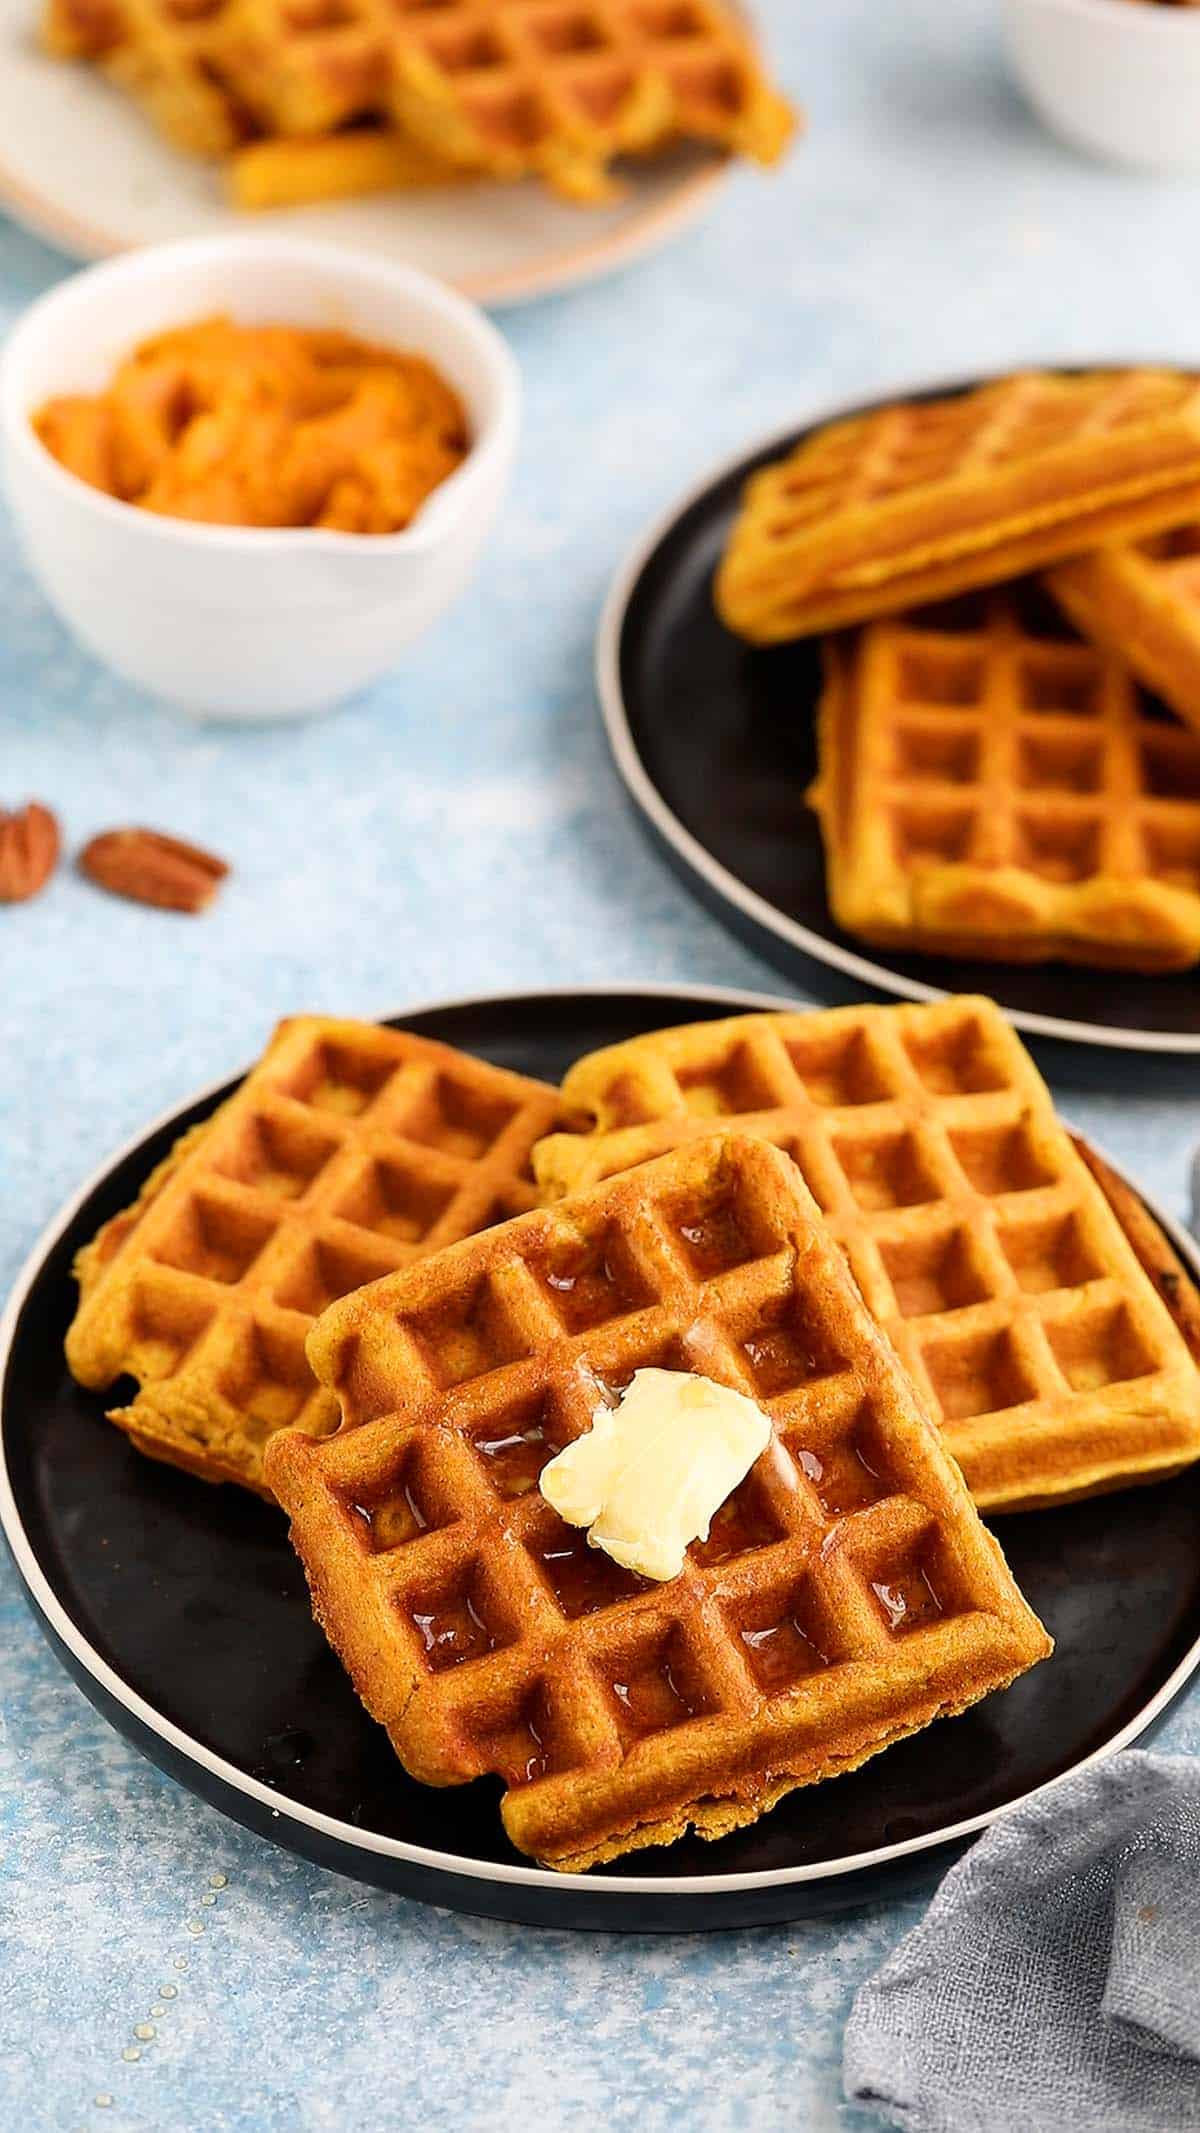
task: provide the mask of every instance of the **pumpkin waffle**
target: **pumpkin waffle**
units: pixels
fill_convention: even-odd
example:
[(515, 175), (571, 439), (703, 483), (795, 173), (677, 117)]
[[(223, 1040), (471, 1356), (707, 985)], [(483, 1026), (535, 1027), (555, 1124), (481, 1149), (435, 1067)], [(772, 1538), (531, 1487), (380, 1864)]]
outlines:
[(783, 152), (795, 117), (765, 76), (748, 30), (725, 0), (386, 0), (114, 0), (49, 0), (43, 35), (51, 52), (96, 60), (139, 99), (167, 138), (186, 151), (226, 156), (253, 139), (324, 143), (321, 153), (299, 147), (292, 167), (279, 152), (266, 170), (252, 157), (245, 181), (234, 175), (234, 197), (295, 197), (327, 178), (347, 193), (356, 177), (373, 189), (391, 172), (400, 183), (425, 183), (437, 167), (505, 179), (536, 173), (568, 197), (596, 201), (615, 192), (608, 166), (619, 155), (652, 152), (680, 138), (698, 139), (769, 162)]
[(991, 584), (1110, 542), (1136, 538), (1200, 514), (1200, 380), (1177, 371), (1132, 369), (1074, 375), (1036, 372), (1011, 376), (954, 396), (890, 405), (812, 431), (792, 453), (750, 478), (716, 580), (717, 611), (729, 628), (758, 645), (795, 638)]
[(312, 1320), (333, 1298), (535, 1204), (529, 1151), (556, 1117), (556, 1091), (404, 1031), (314, 1016), (282, 1022), (260, 1062), (214, 1116), (185, 1135), (148, 1181), (136, 1205), (110, 1220), (76, 1260), (82, 1298), (67, 1340), (67, 1360), (77, 1382), (99, 1390), (126, 1373), (140, 1381), (137, 1396), (110, 1416), (142, 1451), (211, 1481), (234, 1481), (271, 1496), (263, 1477), (262, 1446), (285, 1423), (319, 1436), (337, 1422), (336, 1400), (315, 1382), (304, 1355)]
[(820, 774), (809, 796), (822, 822), (829, 903), (839, 926), (865, 940), (928, 952), (990, 957), (1014, 964), (1055, 959), (1148, 972), (1186, 968), (1200, 959), (1200, 734), (1161, 715), (1117, 653), (1081, 642), (1051, 603), (1028, 587), (999, 589), (936, 610), (876, 621), (825, 646), (825, 683), (818, 716)]
[[(524, 1216), (343, 1300), (320, 1319), (308, 1346), (317, 1379), (340, 1398), (344, 1427), (322, 1444), (287, 1430), (268, 1446), (267, 1473), (290, 1518), (318, 1618), (409, 1772), (432, 1785), (500, 1775), (504, 1826), (518, 1848), (567, 1871), (696, 1830), (711, 1838), (755, 1819), (792, 1788), (850, 1769), (895, 1740), (1003, 1685), (1050, 1650), (889, 1346), (871, 1322), (795, 1167), (760, 1142), (712, 1137), (562, 1207)], [(555, 1515), (536, 1486), (541, 1469), (639, 1369), (655, 1363), (716, 1378), (758, 1399), (775, 1424), (771, 1442), (673, 1580), (653, 1585), (619, 1568)]]
[(848, 1260), (863, 1295), (928, 1401), (979, 1506), (990, 1511), (1029, 1508), (1174, 1474), (1200, 1455), (1200, 1373), (1177, 1326), (1059, 1120), (1034, 1063), (992, 1002), (954, 997), (934, 1004), (741, 1017), (643, 1036), (579, 1061), (563, 1081), (564, 1111), (592, 1130), (552, 1135), (534, 1151), (535, 1171), (547, 1199), (574, 1192), (721, 1128), (763, 1136), (793, 1156)]
[(1200, 729), (1200, 521), (1134, 543), (1113, 545), (1054, 569), (1045, 578), (1051, 593), (1085, 637), (1116, 654), (1193, 729)]

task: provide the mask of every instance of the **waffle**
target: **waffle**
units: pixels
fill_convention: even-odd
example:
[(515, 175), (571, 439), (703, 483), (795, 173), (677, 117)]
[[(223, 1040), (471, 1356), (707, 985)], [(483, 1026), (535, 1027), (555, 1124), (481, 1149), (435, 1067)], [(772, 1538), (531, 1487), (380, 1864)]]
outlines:
[[(234, 182), (234, 196), (298, 198), (328, 174), (336, 190), (379, 186), (390, 168), (398, 183), (429, 183), (430, 164), (506, 179), (537, 173), (570, 198), (603, 199), (615, 190), (608, 168), (615, 156), (655, 151), (683, 136), (772, 162), (783, 151), (794, 116), (764, 75), (748, 32), (723, 0), (359, 0), (49, 0), (42, 36), (52, 53), (96, 60), (139, 100), (165, 136), (184, 151), (227, 156), (254, 138), (323, 142), (323, 150), (251, 160)], [(358, 128), (369, 132), (371, 148), (355, 143)]]
[(1124, 658), (1141, 680), (1152, 689), (1193, 729), (1200, 729), (1200, 523), (1191, 523), (1139, 542), (1103, 548), (1047, 573), (1046, 583), (1057, 601), (1087, 638)]
[(1003, 580), (1111, 541), (1136, 538), (1200, 514), (1200, 381), (1178, 372), (1135, 369), (1074, 375), (1033, 373), (1009, 377), (956, 396), (892, 405), (811, 432), (791, 454), (750, 478), (716, 581), (717, 610), (729, 628), (758, 645), (807, 635)]
[[(344, 1428), (320, 1445), (291, 1430), (272, 1439), (266, 1464), (308, 1575), (317, 1617), (411, 1774), (439, 1786), (497, 1773), (506, 1787), (501, 1812), (513, 1844), (554, 1867), (577, 1870), (694, 1828), (711, 1838), (756, 1818), (792, 1788), (854, 1767), (883, 1747), (1006, 1683), (1049, 1650), (888, 1344), (873, 1326), (795, 1168), (762, 1143), (713, 1137), (559, 1209), (528, 1215), (373, 1286), (327, 1311), (309, 1340), (315, 1374), (341, 1401)], [(554, 1514), (535, 1485), (542, 1467), (640, 1367), (663, 1363), (723, 1381), (761, 1401), (774, 1423), (773, 1439), (674, 1580), (650, 1586), (594, 1550)]]
[(1055, 960), (1149, 972), (1187, 968), (1200, 958), (1200, 735), (1161, 716), (1117, 654), (1082, 642), (1034, 587), (1001, 589), (907, 617), (880, 620), (825, 646), (825, 685), (818, 715), (820, 775), (809, 796), (821, 819), (830, 905), (839, 926), (869, 941), (927, 952), (989, 957), (1011, 963)]
[(565, 1113), (592, 1130), (552, 1135), (534, 1151), (535, 1171), (547, 1198), (575, 1192), (722, 1127), (763, 1136), (793, 1156), (846, 1255), (865, 1299), (927, 1399), (981, 1509), (1026, 1509), (1174, 1473), (1200, 1455), (1200, 1376), (1185, 1341), (1060, 1122), (1033, 1062), (991, 1001), (959, 997), (934, 1004), (743, 1017), (644, 1036), (577, 1062), (562, 1085)]
[(259, 1064), (213, 1117), (187, 1134), (147, 1182), (137, 1203), (105, 1225), (76, 1261), (82, 1298), (66, 1344), (69, 1367), (80, 1384), (99, 1390), (126, 1372), (140, 1382), (136, 1397), (111, 1415), (140, 1450), (211, 1481), (233, 1480), (270, 1497), (263, 1475), (263, 1445), (285, 1423), (319, 1436), (337, 1422), (336, 1400), (312, 1379), (304, 1343), (314, 1318), (334, 1298), (535, 1204), (529, 1150), (556, 1116), (556, 1092), (545, 1086), (404, 1032), (347, 1021), (302, 1016), (282, 1023)]

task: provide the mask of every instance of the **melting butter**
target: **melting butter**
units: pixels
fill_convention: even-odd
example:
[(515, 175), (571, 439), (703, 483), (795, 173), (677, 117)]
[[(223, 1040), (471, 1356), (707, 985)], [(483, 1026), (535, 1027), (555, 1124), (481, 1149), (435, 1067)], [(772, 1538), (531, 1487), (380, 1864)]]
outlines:
[(626, 1569), (661, 1582), (680, 1575), (689, 1543), (707, 1538), (712, 1518), (749, 1471), (771, 1437), (771, 1421), (752, 1399), (706, 1377), (658, 1368), (638, 1369), (616, 1407), (597, 1406), (589, 1433), (573, 1442), (546, 1465), (540, 1479), (541, 1494), (567, 1523), (588, 1528), (588, 1541)]

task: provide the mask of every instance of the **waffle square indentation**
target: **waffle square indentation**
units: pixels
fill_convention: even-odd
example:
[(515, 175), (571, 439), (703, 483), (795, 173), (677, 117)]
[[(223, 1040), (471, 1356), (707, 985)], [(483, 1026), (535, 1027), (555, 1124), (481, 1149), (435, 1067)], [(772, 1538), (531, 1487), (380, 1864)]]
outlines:
[(780, 1694), (835, 1662), (834, 1635), (809, 1577), (804, 1574), (765, 1594), (756, 1594), (750, 1601), (732, 1602), (726, 1613), (756, 1686), (767, 1696)]
[(415, 1635), (423, 1663), (431, 1673), (439, 1673), (499, 1651), (516, 1641), (513, 1627), (482, 1566), (470, 1563), (428, 1585), (417, 1585), (399, 1604)]
[(534, 1270), (566, 1333), (575, 1336), (632, 1314), (655, 1301), (655, 1291), (634, 1258), (627, 1241), (616, 1225), (606, 1225), (593, 1235), (565, 1238), (555, 1244)]
[(951, 1130), (949, 1137), (956, 1159), (975, 1191), (988, 1198), (1037, 1189), (1055, 1182), (1057, 1173), (1028, 1119), (1009, 1124), (984, 1125)]
[(162, 1263), (228, 1286), (241, 1281), (275, 1232), (276, 1224), (271, 1218), (256, 1211), (198, 1193), (180, 1208), (168, 1233), (155, 1247), (154, 1257)]
[(959, 1224), (948, 1230), (900, 1235), (892, 1239), (878, 1238), (878, 1246), (901, 1316), (908, 1318), (950, 1312), (988, 1299), (992, 1289), (966, 1226)]
[(1073, 1391), (1085, 1393), (1154, 1373), (1161, 1361), (1124, 1303), (1099, 1304), (1057, 1322), (1047, 1321), (1045, 1329), (1059, 1366)]
[(877, 1050), (864, 1030), (832, 1030), (820, 1028), (821, 1016), (813, 1015), (811, 1031), (789, 1035), (785, 1042), (792, 1064), (810, 1100), (823, 1107), (840, 1108), (856, 1107), (889, 1100), (896, 1092)]
[(530, 1552), (563, 1615), (570, 1621), (595, 1614), (650, 1589), (648, 1581), (619, 1565), (602, 1550), (591, 1547), (584, 1532), (553, 1516), (540, 1527), (530, 1544)]
[(713, 1710), (714, 1702), (684, 1635), (676, 1626), (665, 1631), (658, 1625), (630, 1639), (624, 1652), (606, 1662), (605, 1679), (622, 1744), (627, 1750), (645, 1736), (665, 1732)]
[(530, 1354), (530, 1343), (515, 1322), (489, 1273), (475, 1279), (458, 1295), (445, 1298), (402, 1321), (417, 1341), (439, 1384), (445, 1388), (488, 1374)]
[(404, 1243), (417, 1243), (424, 1239), (443, 1215), (458, 1189), (453, 1182), (431, 1176), (416, 1163), (398, 1157), (382, 1156), (368, 1163), (349, 1184), (333, 1211), (343, 1220)]
[(436, 1074), (419, 1096), (401, 1092), (393, 1122), (402, 1137), (472, 1162), (484, 1156), (512, 1121), (518, 1108), (512, 1100), (445, 1071)]
[(929, 1340), (922, 1348), (923, 1359), (944, 1417), (948, 1421), (962, 1421), (1007, 1410), (1036, 1397), (1038, 1388), (1020, 1354), (1009, 1328)]
[(930, 1159), (916, 1134), (907, 1128), (872, 1137), (836, 1136), (833, 1142), (834, 1151), (858, 1207), (870, 1213), (931, 1203), (942, 1197), (942, 1187)]

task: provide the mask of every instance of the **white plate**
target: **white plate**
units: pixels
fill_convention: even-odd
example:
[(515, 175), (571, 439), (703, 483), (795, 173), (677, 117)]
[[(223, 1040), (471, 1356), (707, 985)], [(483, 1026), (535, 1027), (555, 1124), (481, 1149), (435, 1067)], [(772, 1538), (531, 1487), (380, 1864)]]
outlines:
[(537, 182), (388, 194), (248, 216), (225, 204), (220, 166), (179, 154), (157, 135), (134, 103), (92, 67), (55, 60), (41, 52), (36, 41), (37, 0), (0, 0), (0, 200), (16, 220), (78, 259), (93, 259), (159, 241), (265, 226), (323, 240), (421, 268), (485, 303), (512, 304), (601, 275), (662, 244), (698, 215), (729, 172), (727, 158), (704, 148), (683, 148), (630, 173), (625, 197), (611, 205), (584, 208), (557, 199)]

